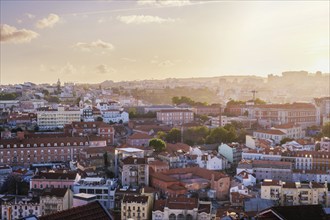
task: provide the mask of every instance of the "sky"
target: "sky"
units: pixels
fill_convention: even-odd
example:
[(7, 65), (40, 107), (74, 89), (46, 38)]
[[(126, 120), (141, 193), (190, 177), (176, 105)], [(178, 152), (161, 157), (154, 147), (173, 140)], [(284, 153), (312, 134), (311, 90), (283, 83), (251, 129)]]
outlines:
[(330, 49), (329, 25), (330, 27), (329, 1), (191, 1), (187, 0), (173, 1), (166, 0), (108, 1), (34, 1), (30, 0), (20, 1), (0, 0), (1, 28), (0, 62), (1, 66), (1, 84), (10, 84), (26, 82), (43, 83), (54, 83), (60, 78), (61, 82), (90, 83), (97, 83), (107, 80), (119, 81), (153, 79), (221, 76), (226, 75), (249, 75), (266, 76), (270, 74), (280, 75), (283, 71), (299, 70), (329, 72)]

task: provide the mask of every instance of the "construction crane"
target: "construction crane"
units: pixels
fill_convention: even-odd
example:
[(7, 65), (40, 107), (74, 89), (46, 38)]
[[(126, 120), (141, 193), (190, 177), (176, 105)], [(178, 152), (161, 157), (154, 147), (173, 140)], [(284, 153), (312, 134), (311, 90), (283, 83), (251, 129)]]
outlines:
[(253, 94), (253, 101), (255, 101), (256, 92), (257, 93), (259, 92), (255, 90), (251, 90), (253, 91), (249, 91)]

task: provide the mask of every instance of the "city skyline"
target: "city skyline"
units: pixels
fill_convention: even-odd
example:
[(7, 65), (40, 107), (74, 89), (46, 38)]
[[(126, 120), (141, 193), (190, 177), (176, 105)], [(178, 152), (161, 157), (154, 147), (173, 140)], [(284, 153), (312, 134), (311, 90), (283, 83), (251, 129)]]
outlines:
[(38, 83), (55, 82), (59, 78), (63, 81), (96, 83), (108, 80), (118, 81), (129, 80), (204, 77), (228, 75), (250, 75), (265, 76), (292, 70), (321, 71), (329, 74), (329, 1), (305, 2), (242, 2), (208, 1), (183, 1), (127, 1), (123, 2), (105, 1), (58, 2), (18, 1), (1, 1), (1, 83), (5, 84), (29, 81)]

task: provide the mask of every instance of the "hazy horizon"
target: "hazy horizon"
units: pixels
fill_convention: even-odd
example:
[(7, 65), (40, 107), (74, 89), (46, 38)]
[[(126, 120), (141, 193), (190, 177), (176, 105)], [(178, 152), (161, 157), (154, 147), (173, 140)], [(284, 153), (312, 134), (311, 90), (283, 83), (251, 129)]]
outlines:
[(118, 81), (151, 80), (174, 78), (187, 78), (252, 75), (265, 77), (269, 74), (281, 75), (284, 71), (301, 71), (329, 73), (330, 48), (329, 43), (329, 1), (290, 2), (278, 1), (253, 2), (203, 1), (164, 1), (75, 1), (63, 2), (17, 1), (1, 1), (1, 84), (12, 84), (25, 82), (44, 83), (54, 83), (59, 78), (63, 82), (90, 83), (100, 83), (106, 80)]

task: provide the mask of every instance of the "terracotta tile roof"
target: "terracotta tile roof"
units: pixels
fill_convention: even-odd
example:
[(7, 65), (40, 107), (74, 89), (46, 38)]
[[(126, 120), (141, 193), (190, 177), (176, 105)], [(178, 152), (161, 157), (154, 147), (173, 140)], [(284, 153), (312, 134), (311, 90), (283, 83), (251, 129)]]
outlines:
[(167, 201), (165, 200), (155, 200), (154, 202), (153, 211), (158, 211), (156, 210), (163, 211), (164, 211), (165, 206)]
[(172, 184), (171, 186), (167, 187), (169, 189), (173, 191), (178, 191), (185, 190), (187, 189), (183, 186), (178, 184)]
[(279, 216), (283, 219), (291, 219), (308, 220), (313, 219), (324, 220), (328, 219), (326, 214), (324, 210), (321, 205), (296, 205), (294, 206), (275, 206), (261, 212), (257, 215), (259, 220), (260, 219), (279, 219), (278, 215)]
[(43, 194), (42, 192), (41, 196), (48, 196), (53, 197), (51, 196), (59, 197), (63, 198), (65, 195), (68, 189), (64, 188), (46, 188), (48, 189), (44, 189)]
[(39, 217), (39, 220), (81, 220), (85, 219), (92, 220), (111, 220), (111, 218), (109, 214), (103, 206), (97, 201), (95, 201), (82, 206), (75, 207), (70, 209), (58, 212), (52, 214)]
[(172, 113), (181, 112), (187, 112), (194, 113), (190, 110), (186, 109), (164, 109), (156, 112), (167, 113), (171, 113), (174, 112)]
[(123, 202), (126, 203), (147, 203), (148, 201), (149, 196), (148, 198), (148, 196), (136, 195), (125, 195), (123, 199)]
[(170, 176), (166, 175), (162, 173), (159, 173), (153, 172), (148, 175), (152, 176), (154, 178), (167, 182), (177, 182), (178, 180)]
[(180, 209), (191, 210), (195, 208), (198, 208), (198, 199), (194, 198), (189, 198), (181, 197), (173, 198), (171, 197), (167, 199), (166, 207), (167, 207), (170, 209)]
[(163, 161), (158, 160), (154, 160), (154, 161), (149, 162), (149, 165), (156, 166), (168, 166), (168, 163)]
[(147, 159), (145, 158), (139, 158), (129, 157), (124, 158), (126, 159), (122, 159), (122, 163), (125, 165), (132, 164), (147, 164)]
[(288, 129), (296, 127), (300, 127), (294, 123), (288, 123), (286, 124), (278, 125), (274, 126), (274, 128), (279, 129)]
[(34, 179), (43, 179), (60, 180), (75, 180), (77, 173), (73, 172), (69, 173), (55, 173), (49, 172), (47, 173), (41, 173), (31, 178)]
[(149, 135), (144, 133), (137, 132), (132, 135), (127, 138), (129, 139), (149, 139), (153, 138)]
[(313, 104), (309, 103), (294, 103), (290, 104), (272, 104), (256, 105), (255, 107), (256, 109), (260, 108), (260, 109), (264, 108), (269, 109), (271, 108), (276, 109), (308, 109), (315, 109), (315, 106)]
[(280, 181), (276, 180), (264, 180), (262, 184), (262, 186), (281, 186), (280, 183)]
[(254, 132), (261, 133), (262, 133), (274, 135), (284, 135), (285, 133), (279, 130), (274, 129), (271, 129), (267, 130), (258, 130)]
[(198, 213), (204, 213), (202, 212), (207, 213), (209, 214), (211, 211), (211, 205), (209, 204), (199, 204), (198, 211)]
[(166, 174), (164, 175), (177, 174), (182, 174), (191, 173), (195, 175), (209, 180), (214, 176), (214, 178), (216, 181), (222, 178), (228, 177), (227, 175), (221, 172), (209, 170), (204, 168), (196, 167), (192, 167), (190, 168), (181, 168), (171, 169), (162, 173)]

